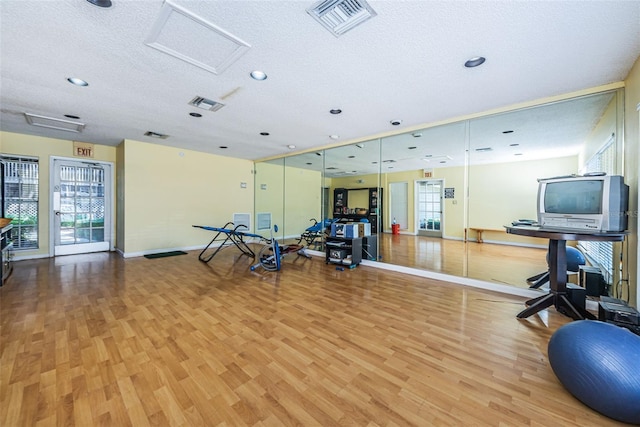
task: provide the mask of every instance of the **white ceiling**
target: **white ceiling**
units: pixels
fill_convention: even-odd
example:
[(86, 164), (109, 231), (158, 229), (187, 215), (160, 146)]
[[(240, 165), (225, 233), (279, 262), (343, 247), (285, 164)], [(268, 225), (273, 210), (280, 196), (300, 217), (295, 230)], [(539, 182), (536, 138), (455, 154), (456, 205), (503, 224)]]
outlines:
[[(131, 139), (248, 159), (257, 159), (292, 152), (286, 146), (295, 144), (297, 151), (379, 134), (624, 80), (640, 52), (640, 1), (369, 1), (378, 15), (337, 39), (305, 12), (314, 1), (213, 1), (171, 0), (172, 4), (242, 41), (234, 42), (181, 15), (173, 14), (157, 38), (158, 42), (211, 65), (207, 71), (145, 44), (163, 10), (163, 0), (114, 0), (111, 9), (98, 8), (84, 0), (0, 0), (0, 130), (110, 145)], [(77, 115), (85, 126), (80, 134), (28, 125), (24, 112), (67, 120), (64, 114)], [(187, 104), (197, 95), (226, 104), (217, 112), (204, 111)], [(462, 63), (478, 54), (487, 57), (485, 65), (467, 70)], [(89, 87), (76, 87), (65, 81), (69, 76), (87, 80)], [(248, 73), (260, 69), (268, 74), (266, 81), (254, 81)], [(143, 136), (148, 131), (170, 135), (164, 140)], [(233, 50), (244, 42), (250, 46), (244, 53)], [(328, 113), (332, 107), (344, 110), (339, 116)], [(240, 56), (227, 65), (224, 60), (235, 53)], [(401, 126), (391, 126), (391, 119), (402, 119)], [(189, 112), (201, 112), (202, 118), (189, 117)], [(339, 135), (337, 142), (328, 135)]]

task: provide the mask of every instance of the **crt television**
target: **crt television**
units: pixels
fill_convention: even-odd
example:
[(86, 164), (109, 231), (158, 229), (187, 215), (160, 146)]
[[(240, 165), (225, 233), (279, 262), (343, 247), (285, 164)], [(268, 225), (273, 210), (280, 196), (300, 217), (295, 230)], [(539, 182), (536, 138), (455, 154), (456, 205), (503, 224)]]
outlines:
[(627, 229), (627, 216), (629, 187), (625, 184), (622, 176), (617, 175), (595, 174), (588, 176), (574, 176), (540, 179), (539, 183), (537, 204), (538, 208), (538, 225), (543, 228), (562, 229), (598, 232), (620, 232)]

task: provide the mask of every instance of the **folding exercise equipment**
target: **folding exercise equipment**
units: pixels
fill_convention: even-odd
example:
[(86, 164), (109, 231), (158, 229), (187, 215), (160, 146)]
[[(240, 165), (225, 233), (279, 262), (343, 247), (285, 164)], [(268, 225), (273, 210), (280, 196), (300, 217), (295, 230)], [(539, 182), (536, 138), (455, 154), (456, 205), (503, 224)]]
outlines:
[[(267, 240), (262, 236), (244, 231), (241, 230), (247, 226), (240, 224), (234, 227), (233, 222), (228, 222), (222, 228), (217, 227), (193, 225), (193, 227), (215, 232), (216, 234), (206, 247), (202, 251), (199, 255), (199, 260), (206, 263), (213, 259), (218, 252), (225, 247), (234, 245), (240, 250), (242, 254), (255, 258), (255, 254), (245, 241), (244, 238), (256, 238), (262, 240)], [(205, 254), (213, 243), (222, 240), (223, 237), (224, 239), (220, 245), (209, 255), (205, 255)]]
[(250, 267), (251, 271), (255, 271), (257, 268), (261, 267), (268, 271), (280, 271), (282, 259), (286, 254), (296, 253), (307, 258), (311, 258), (311, 256), (305, 252), (305, 247), (299, 244), (280, 245), (273, 236), (273, 231), (278, 232), (278, 226), (274, 225), (271, 237), (259, 252), (258, 255), (258, 262)]
[(319, 222), (314, 218), (310, 219), (310, 221), (313, 221), (313, 225), (305, 229), (298, 240), (297, 244), (300, 245), (304, 239), (308, 247), (315, 246), (322, 244), (322, 238), (323, 238), (327, 228), (330, 228), (332, 223), (338, 220), (325, 219), (321, 222)]

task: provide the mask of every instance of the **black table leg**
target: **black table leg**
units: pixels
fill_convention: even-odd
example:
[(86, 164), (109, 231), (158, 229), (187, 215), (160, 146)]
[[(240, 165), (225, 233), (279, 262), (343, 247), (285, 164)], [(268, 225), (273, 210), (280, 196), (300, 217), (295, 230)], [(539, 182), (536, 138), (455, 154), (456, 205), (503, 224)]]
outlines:
[(529, 307), (517, 314), (517, 318), (526, 318), (554, 304), (556, 295), (555, 293), (549, 293), (549, 294), (527, 301), (527, 303), (532, 303)]

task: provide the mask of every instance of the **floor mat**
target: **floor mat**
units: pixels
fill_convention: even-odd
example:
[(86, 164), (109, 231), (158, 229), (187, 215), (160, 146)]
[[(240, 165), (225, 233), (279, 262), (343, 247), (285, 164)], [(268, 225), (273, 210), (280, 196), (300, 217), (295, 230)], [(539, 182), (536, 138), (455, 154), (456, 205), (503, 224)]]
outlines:
[(166, 252), (151, 254), (144, 255), (145, 258), (150, 259), (161, 258), (180, 255), (185, 255), (188, 253), (181, 251), (169, 251), (171, 252)]

